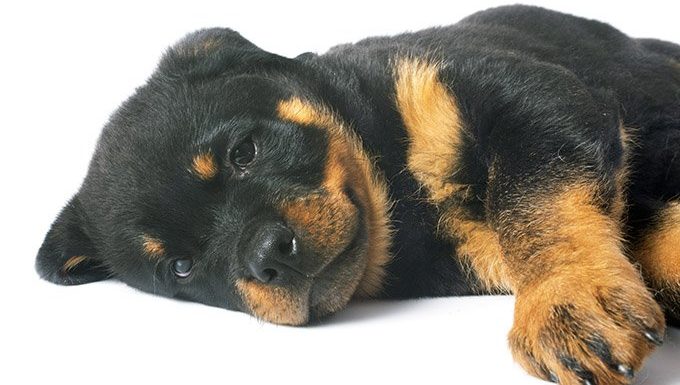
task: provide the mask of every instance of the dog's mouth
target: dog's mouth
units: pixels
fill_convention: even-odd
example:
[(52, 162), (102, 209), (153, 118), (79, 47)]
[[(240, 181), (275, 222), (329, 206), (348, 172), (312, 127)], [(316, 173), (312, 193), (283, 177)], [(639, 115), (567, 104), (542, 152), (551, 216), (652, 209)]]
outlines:
[[(318, 252), (331, 252), (342, 244), (342, 250), (329, 255), (321, 255), (317, 271), (310, 273), (296, 271), (293, 278), (284, 282), (264, 283), (252, 278), (237, 279), (236, 287), (244, 303), (245, 311), (263, 320), (277, 324), (292, 325), (304, 325), (311, 321), (316, 321), (336, 312), (344, 307), (354, 294), (363, 275), (366, 263), (365, 259), (369, 240), (367, 222), (364, 216), (364, 209), (353, 193), (345, 193), (344, 200), (351, 205), (340, 207), (348, 212), (356, 213), (345, 218), (346, 225), (338, 227), (336, 231), (322, 235), (327, 236), (335, 234), (344, 236), (344, 238), (316, 245)], [(339, 207), (329, 209), (332, 212)], [(328, 208), (327, 204), (322, 207)]]
[(296, 97), (278, 103), (277, 112), (280, 119), (297, 125), (305, 129), (320, 129), (326, 131), (328, 139), (323, 179), (317, 192), (282, 203), (278, 209), (287, 224), (306, 246), (311, 246), (313, 258), (304, 262), (301, 277), (285, 284), (264, 283), (247, 279), (238, 280), (236, 286), (247, 311), (261, 319), (278, 324), (301, 325), (331, 314), (343, 308), (353, 295), (369, 297), (381, 292), (384, 268), (388, 264), (391, 233), (389, 223), (389, 203), (387, 187), (374, 168), (373, 162), (358, 139), (343, 121), (324, 105), (315, 103)]

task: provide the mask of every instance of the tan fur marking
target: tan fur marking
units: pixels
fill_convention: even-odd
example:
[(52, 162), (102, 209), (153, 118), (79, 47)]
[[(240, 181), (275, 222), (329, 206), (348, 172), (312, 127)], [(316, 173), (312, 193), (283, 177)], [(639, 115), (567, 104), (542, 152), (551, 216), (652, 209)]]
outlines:
[[(386, 184), (377, 173), (372, 161), (363, 149), (361, 142), (341, 120), (327, 108), (295, 97), (291, 99), (280, 102), (277, 109), (280, 118), (303, 126), (313, 125), (327, 130), (329, 134), (329, 146), (326, 163), (324, 183), (324, 188), (332, 203), (337, 207), (348, 206), (347, 199), (343, 191), (346, 185), (350, 186), (366, 209), (366, 216), (368, 232), (368, 240), (367, 263), (363, 277), (359, 283), (355, 295), (360, 296), (374, 296), (380, 291), (385, 273), (384, 268), (390, 259), (389, 250), (391, 239), (391, 229), (389, 223), (389, 203)], [(297, 218), (302, 216), (290, 214)]]
[[(621, 240), (619, 224), (616, 220), (605, 214), (597, 207), (597, 189), (588, 184), (568, 186), (555, 197), (550, 197), (548, 202), (543, 202), (547, 207), (539, 209), (535, 215), (547, 214), (552, 212), (555, 216), (545, 217), (545, 221), (550, 223), (550, 228), (556, 230), (554, 237), (561, 241), (565, 241), (565, 244), (558, 242), (559, 247), (569, 247), (566, 251), (584, 251), (598, 244), (602, 246), (586, 252), (591, 255), (598, 254), (593, 250), (601, 250), (605, 255), (609, 254), (618, 255), (617, 259), (625, 259), (621, 254)], [(567, 246), (566, 241), (573, 242), (574, 246)]]
[[(554, 371), (563, 383), (580, 383), (571, 371), (567, 370), (554, 353), (563, 352), (584, 365), (597, 376), (598, 383), (609, 384), (623, 384), (622, 376), (614, 371), (592, 353), (588, 346), (588, 339), (595, 333), (608, 344), (614, 360), (630, 367), (637, 372), (654, 347), (645, 338), (641, 329), (647, 327), (663, 331), (664, 321), (662, 313), (635, 275), (628, 271), (614, 271), (608, 278), (590, 279), (591, 284), (583, 284), (584, 275), (596, 272), (583, 270), (574, 276), (568, 274), (556, 276), (516, 297), (514, 324), (509, 339), (514, 358), (526, 369), (536, 376), (545, 378), (546, 374), (534, 365), (538, 362)], [(625, 316), (639, 317), (647, 326), (639, 326)], [(598, 272), (606, 277), (608, 272)]]
[(144, 252), (152, 259), (155, 259), (161, 256), (165, 253), (165, 249), (164, 245), (162, 241), (158, 239), (145, 234), (142, 237), (142, 244)]
[(195, 174), (202, 180), (207, 181), (213, 179), (217, 174), (219, 170), (214, 157), (210, 152), (195, 155), (192, 161), (192, 169)]
[(467, 187), (450, 182), (451, 178), (455, 173), (459, 149), (461, 145), (464, 127), (455, 97), (439, 79), (439, 65), (419, 59), (403, 59), (398, 62), (395, 69), (396, 83), (396, 101), (409, 137), (409, 145), (407, 157), (407, 166), (417, 180), (428, 188), (431, 199), (435, 202), (441, 202), (453, 193)]
[[(439, 79), (439, 64), (419, 59), (403, 59), (398, 62), (395, 69), (396, 85), (396, 101), (409, 137), (409, 145), (407, 157), (407, 166), (416, 179), (428, 189), (429, 197), (433, 203), (439, 203), (458, 193), (464, 193), (470, 186), (451, 182), (457, 170), (459, 152), (465, 132), (455, 96)], [(458, 241), (456, 251), (464, 266), (471, 268), (482, 283), (485, 290), (507, 292), (511, 286), (506, 274), (498, 234), (485, 223), (467, 219), (462, 215), (458, 206), (443, 213), (440, 222), (445, 235), (454, 237)]]
[[(588, 184), (567, 186), (555, 196), (545, 196), (546, 201), (536, 202), (535, 206), (529, 209), (528, 217), (533, 218), (533, 222), (527, 223), (527, 227), (516, 238), (516, 243), (507, 245), (507, 252), (520, 253), (525, 257), (544, 262), (532, 264), (532, 269), (527, 269), (521, 266), (513, 266), (518, 277), (526, 284), (563, 269), (567, 269), (571, 272), (578, 271), (579, 267), (592, 268), (605, 269), (623, 266), (632, 272), (633, 268), (622, 253), (622, 243), (619, 222), (601, 211), (597, 206), (597, 188)], [(588, 281), (588, 276), (582, 278)]]
[(509, 293), (512, 287), (506, 269), (498, 234), (486, 223), (465, 218), (461, 215), (455, 215), (455, 211), (451, 210), (442, 217), (442, 224), (446, 233), (457, 239), (456, 252), (464, 267), (472, 269), (477, 278), (481, 281), (483, 290), (487, 292)]
[(303, 297), (295, 294), (281, 287), (264, 285), (255, 281), (240, 279), (236, 283), (236, 287), (240, 292), (246, 304), (249, 308), (252, 314), (261, 319), (273, 323), (287, 325), (301, 325), (306, 323), (308, 319), (308, 311), (307, 300)]
[(636, 259), (641, 264), (643, 271), (648, 279), (661, 286), (673, 286), (680, 292), (680, 202), (675, 202), (667, 205), (660, 213), (657, 220), (657, 224), (649, 231), (635, 252)]
[(75, 268), (78, 265), (88, 259), (87, 257), (83, 256), (72, 256), (63, 264), (62, 269), (63, 272), (68, 272)]
[(344, 194), (331, 193), (329, 194), (313, 194), (309, 196), (284, 203), (281, 209), (288, 224), (294, 228), (297, 235), (315, 250), (325, 260), (320, 268), (322, 268), (345, 249), (352, 240), (357, 230), (358, 221), (356, 208), (350, 202)]
[(623, 254), (618, 220), (604, 213), (598, 206), (597, 189), (589, 184), (569, 186), (557, 194), (540, 200), (527, 209), (530, 220), (512, 234), (513, 240), (503, 248), (508, 253), (512, 253), (507, 266), (514, 281), (516, 293), (515, 322), (509, 337), (514, 357), (525, 369), (541, 377), (547, 376), (534, 363), (538, 362), (556, 372), (562, 383), (576, 383), (577, 379), (557, 358), (554, 352), (563, 352), (587, 365), (601, 383), (623, 383), (621, 375), (612, 370), (599, 359), (594, 359), (588, 345), (588, 337), (596, 334), (609, 345), (613, 359), (637, 370), (654, 347), (643, 336), (644, 330), (664, 331), (663, 315), (642, 281), (639, 273)]

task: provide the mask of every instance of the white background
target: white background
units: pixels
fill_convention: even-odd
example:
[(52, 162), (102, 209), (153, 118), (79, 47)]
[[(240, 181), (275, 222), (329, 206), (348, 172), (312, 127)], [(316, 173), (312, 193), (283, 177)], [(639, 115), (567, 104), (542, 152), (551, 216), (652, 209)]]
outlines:
[[(291, 383), (393, 383), (540, 384), (514, 364), (504, 341), (512, 319), (513, 297), (457, 298), (396, 302), (369, 302), (352, 305), (325, 324), (307, 328), (288, 328), (261, 323), (244, 314), (154, 297), (113, 282), (63, 288), (39, 280), (33, 270), (33, 258), (55, 215), (78, 187), (83, 178), (99, 132), (111, 112), (147, 78), (165, 48), (189, 31), (210, 26), (230, 26), (263, 48), (289, 57), (305, 51), (323, 51), (334, 44), (379, 34), (388, 34), (454, 22), (477, 10), (504, 3), (499, 1), (435, 2), (420, 0), (379, 3), (342, 1), (297, 3), (289, 0), (268, 4), (242, 0), (238, 2), (126, 2), (3, 2), (0, 6), (0, 77), (1, 257), (0, 382), (4, 384), (77, 383), (233, 383), (237, 381)], [(603, 2), (549, 1), (534, 3), (608, 22), (635, 37), (655, 37), (680, 42), (679, 12), (669, 1)], [(637, 383), (658, 385), (680, 384), (680, 334), (676, 329), (668, 335), (668, 343), (649, 360)]]

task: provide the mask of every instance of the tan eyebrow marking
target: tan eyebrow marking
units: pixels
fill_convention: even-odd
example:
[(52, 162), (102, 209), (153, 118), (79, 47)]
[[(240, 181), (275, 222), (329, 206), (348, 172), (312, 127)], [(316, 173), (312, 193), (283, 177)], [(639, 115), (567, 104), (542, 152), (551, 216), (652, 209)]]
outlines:
[(87, 259), (89, 259), (85, 256), (73, 256), (66, 260), (62, 267), (62, 271), (64, 272), (68, 272), (75, 268), (78, 265)]
[(142, 237), (143, 242), (142, 244), (144, 251), (148, 254), (151, 259), (155, 259), (159, 257), (165, 253), (165, 249), (164, 245), (162, 241), (156, 238), (150, 236), (145, 233)]
[(192, 169), (195, 174), (202, 180), (206, 181), (210, 180), (216, 176), (218, 172), (218, 167), (214, 157), (212, 153), (206, 152), (197, 155), (193, 157), (192, 164)]

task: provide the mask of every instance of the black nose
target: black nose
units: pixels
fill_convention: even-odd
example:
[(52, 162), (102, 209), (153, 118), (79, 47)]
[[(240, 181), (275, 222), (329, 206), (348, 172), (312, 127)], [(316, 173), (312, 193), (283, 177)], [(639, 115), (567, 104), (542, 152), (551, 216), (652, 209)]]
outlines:
[(284, 278), (290, 271), (298, 252), (297, 242), (294, 233), (282, 223), (278, 222), (267, 222), (258, 229), (250, 240), (251, 255), (248, 259), (247, 265), (253, 277), (264, 283), (268, 283), (278, 279)]

